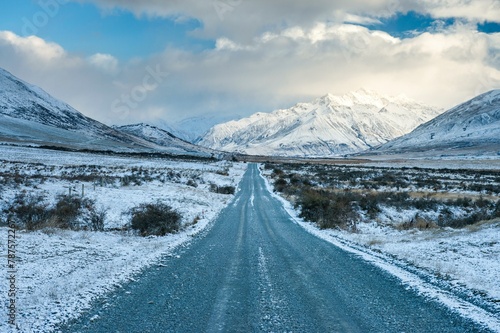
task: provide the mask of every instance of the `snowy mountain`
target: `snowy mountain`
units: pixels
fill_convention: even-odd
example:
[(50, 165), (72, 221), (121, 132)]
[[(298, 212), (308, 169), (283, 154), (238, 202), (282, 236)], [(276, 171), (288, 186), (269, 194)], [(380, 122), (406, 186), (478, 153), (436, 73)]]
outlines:
[(403, 96), (394, 97), (382, 96), (372, 91), (360, 90), (341, 96), (326, 95), (310, 103), (300, 103), (289, 109), (279, 110), (269, 113), (257, 113), (247, 118), (214, 126), (199, 142), (201, 145), (219, 150), (257, 155), (290, 156), (300, 156), (311, 157), (340, 155), (359, 152), (384, 143), (409, 132), (419, 125), (439, 115), (439, 110), (411, 100)]
[(493, 90), (455, 107), (432, 120), (420, 126), (410, 133), (379, 147), (374, 151), (382, 153), (399, 153), (422, 152), (436, 156), (441, 155), (472, 154), (477, 156), (482, 154), (495, 155), (500, 154), (500, 90)]
[[(154, 143), (148, 140), (112, 128), (82, 114), (67, 104), (56, 99), (38, 87), (22, 81), (10, 73), (0, 68), (0, 142), (15, 144), (44, 145), (50, 145), (78, 149), (107, 150), (137, 152), (160, 152), (176, 154), (193, 154), (193, 149), (184, 150), (179, 146), (172, 147)], [(204, 147), (194, 155), (211, 156)]]
[(182, 139), (192, 143), (196, 142), (214, 126), (217, 124), (223, 123), (228, 121), (234, 119), (226, 116), (216, 115), (208, 115), (204, 116), (199, 116), (186, 118), (176, 122), (169, 122), (162, 119), (154, 121), (151, 124), (159, 128), (167, 131)]
[(163, 147), (169, 147), (173, 150), (177, 149), (178, 154), (183, 154), (190, 153), (196, 155), (196, 154), (211, 155), (216, 155), (219, 153), (211, 149), (195, 145), (181, 139), (167, 131), (148, 124), (141, 123), (139, 124), (128, 125), (116, 127), (113, 127), (120, 131), (146, 140)]

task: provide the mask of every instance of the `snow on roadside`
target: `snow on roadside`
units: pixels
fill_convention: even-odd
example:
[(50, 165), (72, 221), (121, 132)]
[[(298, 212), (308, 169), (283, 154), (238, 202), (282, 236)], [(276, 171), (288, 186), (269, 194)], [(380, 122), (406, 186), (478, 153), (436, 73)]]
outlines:
[[(73, 165), (90, 165), (109, 166), (112, 172), (136, 166), (155, 171), (167, 167), (182, 174), (195, 174), (202, 178), (198, 187), (187, 186), (184, 178), (177, 182), (152, 180), (138, 185), (123, 186), (113, 185), (92, 187), (92, 183), (85, 183), (85, 196), (96, 200), (97, 205), (107, 210), (106, 228), (122, 227), (127, 221), (126, 211), (136, 205), (159, 200), (168, 204), (181, 213), (185, 225), (191, 223), (195, 217), (200, 218), (196, 224), (188, 227), (179, 234), (145, 238), (118, 231), (98, 232), (49, 229), (32, 232), (17, 231), (16, 247), (17, 271), (16, 277), (17, 297), (16, 303), (18, 331), (7, 324), (7, 296), (2, 299), (3, 309), (0, 313), (0, 332), (50, 332), (59, 324), (76, 317), (91, 305), (96, 299), (130, 281), (147, 267), (155, 264), (163, 256), (168, 255), (177, 247), (188, 242), (198, 233), (208, 227), (234, 196), (209, 192), (209, 183), (237, 186), (246, 168), (244, 164), (171, 161), (151, 159), (123, 158), (38, 150), (40, 155), (27, 148), (26, 153), (19, 156), (5, 156), (11, 161), (20, 161), (30, 163), (43, 163), (41, 169), (50, 164), (55, 173), (61, 170), (58, 166)], [(55, 194), (67, 190), (68, 182), (56, 177), (39, 184), (32, 191)], [(8, 228), (0, 226), (0, 252), (7, 253)], [(0, 285), (0, 294), (7, 295), (8, 286), (6, 261), (2, 264), (4, 273)], [(9, 200), (18, 189), (3, 188), (1, 201)], [(9, 162), (5, 162), (0, 168), (8, 168)]]
[[(497, 316), (473, 304), (458, 298), (451, 293), (443, 290), (425, 281), (417, 275), (401, 267), (400, 263), (408, 263), (431, 271), (449, 279), (456, 285), (479, 291), (490, 300), (497, 302), (500, 298), (500, 285), (497, 280), (500, 273), (500, 221), (482, 226), (477, 226), (462, 230), (447, 229), (439, 231), (399, 231), (389, 227), (381, 227), (375, 224), (358, 224), (359, 233), (351, 233), (339, 230), (321, 230), (312, 223), (306, 222), (300, 217), (292, 204), (274, 192), (267, 178), (261, 173), (269, 192), (282, 203), (285, 209), (295, 222), (312, 234), (329, 242), (344, 250), (355, 254), (397, 277), (405, 284), (415, 289), (424, 296), (437, 300), (463, 316), (467, 317), (496, 332), (500, 332), (500, 306), (494, 305)], [(393, 264), (395, 257), (398, 264)]]

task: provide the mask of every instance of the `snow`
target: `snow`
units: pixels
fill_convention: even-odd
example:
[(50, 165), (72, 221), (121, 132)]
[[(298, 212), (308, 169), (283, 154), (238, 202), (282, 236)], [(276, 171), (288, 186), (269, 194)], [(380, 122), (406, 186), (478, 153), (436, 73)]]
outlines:
[(438, 155), (436, 151), (451, 154), (455, 151), (472, 150), (473, 155), (478, 155), (479, 148), (495, 155), (500, 152), (500, 90), (494, 90), (478, 96), (449, 110), (432, 120), (420, 126), (410, 133), (386, 144), (376, 150), (382, 152), (408, 152), (425, 150), (430, 155)]
[(399, 158), (390, 155), (380, 156), (370, 156), (370, 162), (361, 163), (366, 166), (381, 167), (386, 167), (390, 168), (397, 167), (413, 167), (431, 169), (463, 169), (486, 170), (500, 170), (500, 158), (497, 156), (476, 156), (478, 155), (448, 157), (434, 156), (435, 157), (423, 156), (414, 153), (412, 154), (405, 154)]
[[(63, 152), (25, 148), (0, 147), (0, 154), (3, 160), (0, 166), (0, 172), (18, 171), (21, 175), (42, 175), (48, 178), (44, 182), (20, 185), (19, 189), (6, 186), (0, 189), (0, 210), (4, 209), (17, 192), (25, 189), (31, 192), (45, 194), (51, 201), (56, 194), (67, 193), (69, 185), (79, 191), (81, 184), (85, 184), (85, 196), (96, 200), (98, 207), (106, 208), (107, 214), (105, 229), (119, 228), (128, 222), (127, 210), (135, 205), (161, 200), (182, 214), (185, 229), (178, 234), (143, 238), (124, 231), (113, 231), (99, 232), (46, 229), (32, 232), (18, 231), (16, 252), (17, 264), (17, 323), (21, 332), (50, 332), (59, 324), (76, 317), (97, 299), (131, 281), (147, 267), (154, 265), (164, 256), (171, 254), (172, 250), (190, 241), (193, 236), (210, 227), (212, 222), (234, 196), (209, 192), (209, 182), (221, 186), (238, 184), (246, 168), (246, 164), (234, 164), (226, 162), (204, 162), (174, 161), (162, 159), (144, 159)], [(79, 170), (91, 170), (96, 165), (103, 176), (122, 176), (130, 173), (133, 168), (141, 168), (153, 175), (172, 171), (180, 176), (162, 182), (157, 179), (142, 181), (141, 185), (122, 186), (116, 183), (94, 186), (93, 182), (82, 182), (65, 180), (59, 176), (75, 173)], [(7, 323), (7, 311), (0, 311), (0, 332), (15, 331)], [(0, 227), (0, 252), (7, 253), (7, 227)], [(4, 276), (0, 285), (0, 294), (7, 295), (8, 281)], [(198, 187), (187, 186), (186, 181), (194, 176), (198, 182)], [(196, 224), (191, 225), (195, 217), (200, 218)], [(4, 310), (8, 300), (3, 297)], [(3, 262), (5, 273), (7, 262)]]
[[(500, 220), (488, 224), (472, 226), (468, 228), (459, 230), (450, 229), (426, 231), (399, 231), (387, 226), (381, 226), (375, 223), (358, 223), (358, 234), (340, 230), (321, 230), (311, 223), (304, 221), (290, 203), (274, 192), (267, 179), (263, 175), (268, 189), (281, 202), (294, 221), (311, 233), (347, 251), (352, 253), (398, 277), (401, 281), (421, 294), (442, 303), (454, 311), (483, 325), (492, 331), (500, 332), (500, 304), (500, 285), (497, 280), (500, 273)], [(430, 282), (438, 280), (448, 281), (451, 289), (465, 294), (479, 295), (480, 301), (472, 302), (457, 297), (455, 293)]]
[(138, 124), (128, 125), (118, 127), (114, 127), (118, 130), (139, 137), (163, 147), (168, 147), (170, 152), (180, 154), (190, 154), (194, 156), (199, 156), (210, 157), (219, 155), (219, 153), (210, 149), (195, 145), (182, 140), (176, 137), (171, 133), (151, 125), (142, 123)]
[(0, 69), (0, 142), (15, 143), (19, 145), (31, 144), (36, 145), (53, 145), (72, 148), (83, 149), (122, 151), (162, 152), (171, 154), (210, 157), (213, 152), (205, 148), (201, 148), (175, 138), (166, 139), (167, 135), (162, 132), (162, 137), (157, 140), (131, 135), (107, 126), (93, 119), (87, 117), (65, 103), (56, 99), (39, 88), (21, 80), (4, 70)]
[(300, 103), (287, 110), (278, 110), (271, 113), (257, 113), (247, 118), (214, 126), (201, 140), (200, 144), (214, 149), (258, 155), (283, 156), (325, 156), (340, 155), (357, 152), (385, 143), (412, 130), (419, 125), (438, 115), (440, 111), (403, 97), (382, 96), (372, 91), (360, 90), (341, 96), (326, 95), (309, 103)]

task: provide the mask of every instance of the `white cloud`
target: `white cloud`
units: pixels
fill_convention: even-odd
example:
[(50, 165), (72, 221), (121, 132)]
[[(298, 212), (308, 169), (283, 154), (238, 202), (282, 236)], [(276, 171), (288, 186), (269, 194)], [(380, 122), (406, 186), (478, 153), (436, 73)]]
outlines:
[(421, 12), (429, 14), (437, 18), (452, 18), (454, 17), (466, 19), (475, 22), (482, 22), (487, 21), (496, 22), (500, 22), (500, 2), (496, 0), (424, 0), (423, 1), (413, 2), (418, 4), (409, 5), (409, 8), (421, 11)]
[(118, 66), (119, 64), (117, 59), (111, 55), (107, 54), (104, 54), (98, 53), (93, 55), (88, 58), (89, 63), (100, 69), (101, 69), (106, 72), (112, 74), (116, 74), (118, 71)]
[(392, 16), (399, 12), (415, 11), (425, 15), (430, 15), (436, 19), (457, 18), (476, 23), (485, 21), (500, 22), (500, 0), (424, 0), (420, 1), (406, 0), (399, 1), (395, 0), (319, 0), (301, 1), (279, 0), (272, 1), (264, 0), (211, 0), (207, 1), (189, 0), (177, 1), (145, 0), (141, 1), (129, 0), (71, 0), (93, 2), (108, 11), (114, 8), (122, 8), (130, 11), (139, 16), (166, 17), (173, 18), (177, 20), (184, 20), (188, 17), (196, 19), (203, 23), (203, 29), (196, 31), (198, 35), (213, 38), (225, 37), (242, 42), (247, 42), (266, 31), (276, 32), (290, 27), (299, 26), (306, 28), (310, 28), (319, 22), (370, 24), (378, 24), (380, 19)]
[(34, 57), (39, 61), (49, 63), (65, 57), (66, 53), (62, 47), (54, 43), (49, 43), (38, 37), (34, 36), (30, 36), (25, 38), (17, 36), (17, 35), (9, 31), (0, 31), (0, 40), (3, 45), (10, 45), (21, 53), (24, 54), (32, 52)]
[(380, 20), (365, 16), (362, 16), (345, 13), (345, 18), (344, 16), (343, 22), (363, 25), (374, 25), (383, 24)]

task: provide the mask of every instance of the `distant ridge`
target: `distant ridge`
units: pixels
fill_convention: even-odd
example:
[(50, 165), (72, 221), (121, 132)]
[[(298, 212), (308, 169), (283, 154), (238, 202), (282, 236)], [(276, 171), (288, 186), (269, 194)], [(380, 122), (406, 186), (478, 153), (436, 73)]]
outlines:
[(181, 139), (169, 132), (152, 125), (142, 123), (113, 127), (122, 132), (139, 137), (157, 145), (179, 150), (179, 153), (185, 153), (200, 154), (200, 153), (217, 156), (220, 153), (211, 149), (195, 145), (185, 140)]
[(214, 126), (199, 142), (201, 145), (219, 150), (257, 155), (316, 157), (327, 157), (355, 153), (380, 145), (409, 132), (419, 125), (439, 115), (439, 110), (411, 100), (403, 96), (392, 97), (380, 95), (372, 91), (359, 90), (342, 96), (328, 94), (309, 103), (300, 103), (289, 109), (275, 111), (271, 113), (257, 113), (247, 118)]
[(466, 154), (464, 155), (500, 155), (500, 90), (494, 90), (478, 96), (453, 108), (428, 122), (423, 124), (410, 133), (373, 150), (373, 152), (395, 154), (424, 153), (431, 156)]
[(110, 127), (84, 115), (67, 104), (56, 99), (37, 86), (32, 85), (16, 77), (7, 71), (0, 68), (0, 142), (12, 144), (43, 146), (51, 146), (74, 149), (125, 152), (160, 152), (170, 154), (191, 155), (205, 157), (211, 157), (213, 153), (204, 148), (196, 149), (195, 145), (189, 145), (178, 139), (179, 145), (174, 145), (174, 140), (171, 147), (166, 141), (164, 145)]

